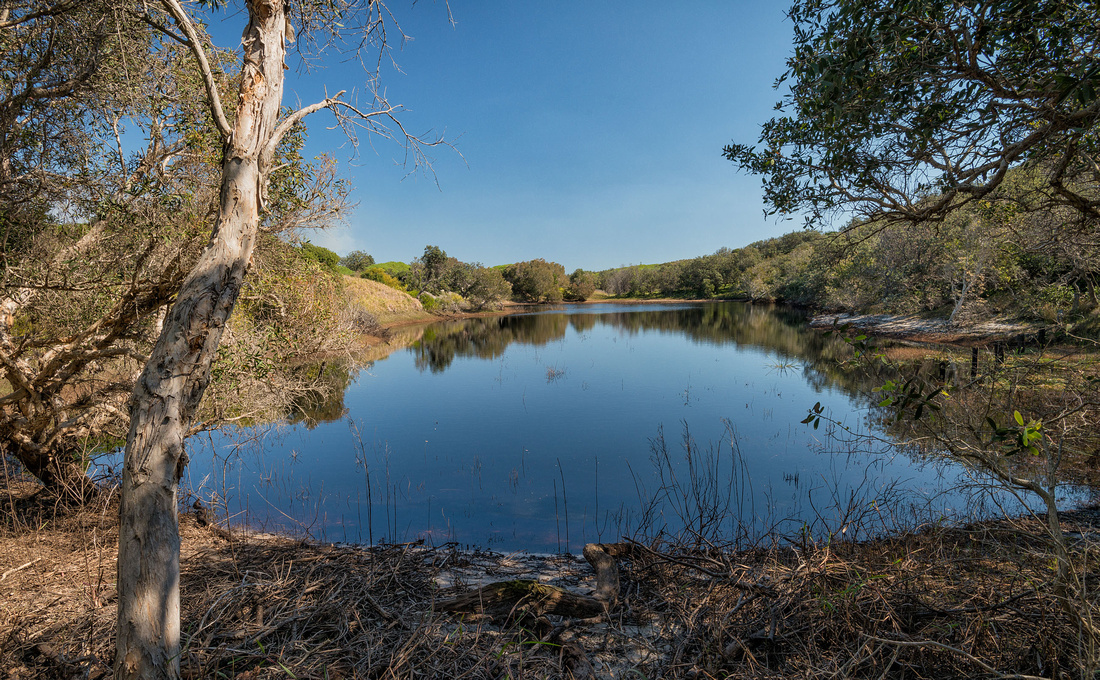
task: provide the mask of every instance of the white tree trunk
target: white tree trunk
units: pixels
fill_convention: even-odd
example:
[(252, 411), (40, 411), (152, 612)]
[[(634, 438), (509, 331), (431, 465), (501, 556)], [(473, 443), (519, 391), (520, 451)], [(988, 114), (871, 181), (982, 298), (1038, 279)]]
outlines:
[[(244, 59), (235, 126), (225, 148), (219, 210), (210, 244), (184, 283), (133, 393), (121, 493), (118, 581), (119, 603), (115, 669), (117, 678), (178, 678), (180, 661), (179, 540), (177, 506), (177, 486), (187, 462), (183, 439), (209, 380), (210, 371), (225, 325), (235, 305), (253, 251), (282, 98), (286, 20), (282, 0), (248, 0), (249, 22), (242, 38)], [(170, 10), (180, 11), (178, 4), (165, 0)]]

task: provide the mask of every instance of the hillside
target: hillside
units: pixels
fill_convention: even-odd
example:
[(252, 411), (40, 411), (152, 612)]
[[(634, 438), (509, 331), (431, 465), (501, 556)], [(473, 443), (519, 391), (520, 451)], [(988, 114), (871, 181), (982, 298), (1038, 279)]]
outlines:
[(379, 282), (345, 275), (344, 280), (350, 306), (354, 309), (364, 310), (373, 316), (382, 327), (409, 322), (430, 320), (434, 317), (424, 310), (420, 302), (406, 293), (394, 289)]

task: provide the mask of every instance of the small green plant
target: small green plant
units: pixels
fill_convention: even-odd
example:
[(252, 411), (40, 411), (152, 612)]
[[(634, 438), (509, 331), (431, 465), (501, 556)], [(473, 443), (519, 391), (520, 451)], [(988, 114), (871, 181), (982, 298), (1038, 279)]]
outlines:
[(418, 298), (424, 310), (428, 312), (433, 312), (437, 310), (439, 306), (436, 297), (426, 292), (421, 292)]

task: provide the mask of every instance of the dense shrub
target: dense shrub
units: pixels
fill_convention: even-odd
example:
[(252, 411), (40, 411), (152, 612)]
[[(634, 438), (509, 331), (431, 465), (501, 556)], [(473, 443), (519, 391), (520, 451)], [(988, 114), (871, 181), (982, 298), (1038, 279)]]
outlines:
[(430, 312), (434, 312), (438, 310), (439, 306), (436, 298), (437, 297), (428, 292), (425, 291), (420, 293), (418, 298), (424, 310)]
[(305, 259), (317, 262), (330, 271), (336, 272), (340, 261), (340, 258), (338, 254), (326, 248), (312, 244), (307, 241), (301, 244), (299, 248), (299, 252)]
[(503, 269), (503, 276), (512, 286), (512, 291), (516, 298), (530, 302), (543, 302), (554, 303), (563, 301), (562, 287), (567, 283), (564, 267), (560, 264), (539, 259), (509, 265)]
[(379, 266), (371, 266), (361, 272), (360, 277), (366, 279), (378, 282), (400, 291), (405, 291), (405, 286), (396, 278), (388, 273)]
[(571, 301), (584, 301), (591, 297), (597, 288), (596, 281), (596, 273), (585, 271), (581, 269), (577, 269), (569, 276), (569, 282), (564, 291), (564, 299)]

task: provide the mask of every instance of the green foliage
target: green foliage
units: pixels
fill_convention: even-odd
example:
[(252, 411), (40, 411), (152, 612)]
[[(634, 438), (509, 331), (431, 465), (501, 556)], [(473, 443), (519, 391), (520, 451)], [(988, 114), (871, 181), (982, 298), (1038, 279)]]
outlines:
[(795, 24), (794, 51), (776, 85), (790, 88), (775, 117), (763, 125), (757, 147), (735, 143), (724, 148), (728, 159), (763, 178), (765, 198), (773, 213), (803, 213), (813, 222), (825, 221), (837, 208), (861, 210), (870, 215), (911, 220), (938, 219), (985, 196), (1005, 180), (1004, 168), (1026, 162), (1050, 168), (1042, 185), (1050, 201), (1095, 215), (1095, 186), (1080, 190), (1067, 182), (1090, 171), (1089, 159), (1095, 157), (1100, 109), (1096, 95), (1100, 88), (1100, 15), (1095, 4), (1064, 0), (1020, 0), (1016, 2), (983, 3), (930, 0), (900, 4), (881, 0), (795, 0), (788, 15)]
[(477, 310), (499, 307), (503, 300), (507, 299), (512, 293), (512, 286), (503, 276), (501, 270), (475, 265), (470, 274), (469, 284), (465, 290), (465, 296), (472, 309)]
[(427, 245), (422, 256), (412, 262), (402, 278), (407, 288), (437, 293), (447, 289), (445, 279), (448, 267), (448, 257), (445, 251), (435, 245)]
[(597, 287), (597, 276), (594, 272), (590, 272), (577, 268), (569, 277), (569, 283), (564, 290), (563, 295), (565, 300), (574, 301), (584, 301), (590, 298), (594, 293)]
[(522, 301), (555, 303), (563, 300), (562, 288), (567, 282), (563, 265), (539, 259), (508, 265), (503, 272), (504, 278), (511, 284), (513, 294)]
[(462, 310), (465, 302), (462, 296), (452, 291), (446, 291), (436, 296), (436, 311), (440, 313), (454, 314)]
[(401, 278), (410, 289), (423, 291), (434, 295), (434, 310), (446, 313), (454, 312), (463, 306), (478, 310), (496, 307), (512, 292), (512, 286), (502, 277), (500, 269), (486, 268), (478, 263), (466, 263), (449, 256), (440, 247), (428, 245), (422, 256), (408, 265)]
[(253, 270), (246, 280), (237, 305), (229, 321), (231, 330), (220, 345), (212, 376), (202, 407), (208, 418), (216, 413), (223, 417), (245, 417), (252, 422), (283, 417), (305, 403), (321, 403), (342, 385), (322, 378), (304, 359), (346, 348), (364, 318), (350, 310), (342, 277), (317, 260), (302, 257), (302, 250), (270, 234), (263, 234), (255, 252)]
[(302, 243), (299, 247), (299, 252), (304, 259), (318, 263), (329, 271), (335, 273), (340, 262), (340, 258), (338, 254), (326, 248), (315, 245), (307, 241)]
[(390, 262), (376, 263), (374, 266), (378, 267), (392, 276), (400, 278), (408, 272), (410, 268), (410, 264), (405, 262), (389, 261)]
[(439, 305), (435, 296), (427, 292), (421, 292), (418, 298), (424, 310), (428, 312), (434, 312), (438, 310)]
[(360, 273), (361, 278), (372, 280), (383, 284), (400, 291), (405, 291), (405, 286), (395, 277), (382, 268), (381, 266), (375, 265), (365, 269)]
[(358, 273), (375, 264), (374, 257), (360, 250), (350, 251), (352, 252), (340, 259), (340, 264), (353, 272)]

